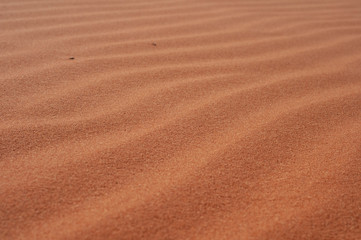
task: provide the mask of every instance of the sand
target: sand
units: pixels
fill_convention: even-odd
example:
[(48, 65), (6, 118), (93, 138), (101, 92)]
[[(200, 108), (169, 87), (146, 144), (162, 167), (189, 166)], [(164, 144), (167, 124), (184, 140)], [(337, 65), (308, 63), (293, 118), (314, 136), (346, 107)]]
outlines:
[(138, 0), (132, 1), (118, 0), (0, 0), (0, 239), (54, 240), (95, 239), (235, 239), (243, 240), (286, 239), (344, 240), (361, 239), (361, 1), (357, 0), (253, 0)]

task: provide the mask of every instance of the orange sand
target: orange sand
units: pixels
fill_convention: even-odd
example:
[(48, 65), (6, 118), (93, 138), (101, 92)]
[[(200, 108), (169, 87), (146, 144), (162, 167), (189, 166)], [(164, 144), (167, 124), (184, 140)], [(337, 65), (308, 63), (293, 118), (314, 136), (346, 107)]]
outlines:
[(72, 240), (77, 239), (235, 239), (243, 240), (286, 239), (344, 240), (361, 238), (361, 0), (157, 0), (153, 1), (97, 0), (0, 0), (0, 172), (0, 239)]

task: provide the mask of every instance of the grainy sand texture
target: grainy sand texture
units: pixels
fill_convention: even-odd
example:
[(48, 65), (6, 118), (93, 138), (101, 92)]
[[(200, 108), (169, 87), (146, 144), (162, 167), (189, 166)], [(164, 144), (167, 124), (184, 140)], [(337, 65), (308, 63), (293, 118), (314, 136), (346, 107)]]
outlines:
[(143, 239), (256, 240), (361, 240), (361, 0), (55, 0), (0, 0), (0, 240), (11, 240)]

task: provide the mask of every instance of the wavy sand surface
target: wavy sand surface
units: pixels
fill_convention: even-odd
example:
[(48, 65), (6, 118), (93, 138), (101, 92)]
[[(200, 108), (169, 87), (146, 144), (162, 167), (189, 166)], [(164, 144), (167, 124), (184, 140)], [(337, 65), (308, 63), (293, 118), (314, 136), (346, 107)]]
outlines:
[(272, 0), (157, 0), (153, 1), (51, 0), (0, 0), (0, 172), (0, 239), (317, 239), (361, 239), (361, 0), (336, 1)]

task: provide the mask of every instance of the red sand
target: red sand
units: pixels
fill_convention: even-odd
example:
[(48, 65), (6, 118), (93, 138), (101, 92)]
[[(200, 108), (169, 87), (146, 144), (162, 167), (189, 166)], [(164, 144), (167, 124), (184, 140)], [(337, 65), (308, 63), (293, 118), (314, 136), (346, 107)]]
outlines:
[(0, 0), (0, 155), (0, 239), (210, 239), (316, 239), (361, 239), (361, 0), (336, 1), (272, 0), (154, 0), (119, 1), (87, 0)]

